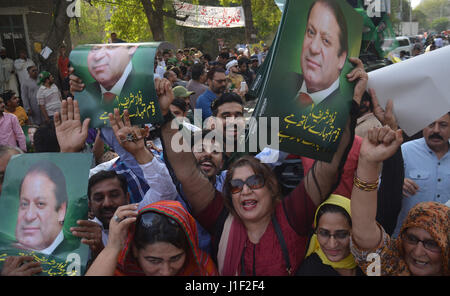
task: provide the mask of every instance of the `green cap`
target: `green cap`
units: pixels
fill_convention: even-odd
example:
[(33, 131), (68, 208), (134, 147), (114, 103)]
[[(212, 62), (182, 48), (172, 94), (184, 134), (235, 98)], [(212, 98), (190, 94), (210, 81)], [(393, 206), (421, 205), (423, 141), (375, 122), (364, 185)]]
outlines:
[(195, 94), (195, 92), (189, 91), (184, 87), (182, 86), (178, 86), (174, 88), (173, 87), (173, 92), (175, 97), (179, 97), (183, 98), (188, 97), (193, 94)]
[(38, 85), (42, 85), (45, 81), (45, 80), (49, 78), (51, 74), (50, 73), (46, 71), (42, 71), (38, 76)]

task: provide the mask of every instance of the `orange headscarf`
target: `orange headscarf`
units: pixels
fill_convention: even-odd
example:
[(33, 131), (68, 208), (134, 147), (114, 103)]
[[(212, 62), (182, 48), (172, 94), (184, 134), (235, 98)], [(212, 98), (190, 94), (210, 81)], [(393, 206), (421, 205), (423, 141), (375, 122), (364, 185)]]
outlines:
[[(138, 214), (138, 217), (145, 213), (152, 212), (159, 213), (175, 220), (184, 231), (191, 250), (187, 254), (186, 262), (183, 268), (177, 275), (180, 276), (211, 276), (218, 275), (216, 267), (210, 256), (199, 248), (198, 243), (198, 234), (195, 220), (178, 201), (160, 201), (151, 204), (141, 209)], [(130, 251), (134, 236), (135, 230), (135, 225), (131, 226), (124, 248), (120, 253), (118, 257), (118, 262), (115, 275), (136, 276), (143, 276), (145, 275)]]
[[(421, 228), (427, 231), (439, 245), (441, 249), (441, 255), (443, 267), (443, 275), (449, 276), (450, 272), (449, 268), (450, 264), (449, 249), (450, 251), (450, 208), (443, 204), (435, 202), (422, 202), (413, 207), (409, 212), (408, 215), (401, 228), (400, 234), (404, 232), (407, 229), (413, 227)], [(402, 257), (403, 257), (403, 243), (400, 235), (397, 243), (397, 247)]]

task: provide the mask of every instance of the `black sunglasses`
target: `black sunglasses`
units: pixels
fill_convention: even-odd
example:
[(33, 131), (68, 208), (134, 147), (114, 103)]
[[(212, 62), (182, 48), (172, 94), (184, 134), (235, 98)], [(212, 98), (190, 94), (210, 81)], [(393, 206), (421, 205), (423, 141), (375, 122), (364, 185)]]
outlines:
[(245, 183), (251, 190), (259, 189), (263, 187), (264, 187), (265, 183), (264, 177), (260, 175), (256, 174), (258, 175), (253, 175), (249, 177), (244, 181), (240, 179), (234, 179), (230, 181), (231, 193), (234, 194), (238, 193), (242, 191)]
[(409, 244), (413, 245), (417, 245), (420, 241), (423, 244), (424, 248), (430, 251), (438, 253), (441, 252), (441, 249), (437, 242), (431, 239), (427, 240), (421, 240), (417, 237), (414, 235), (403, 232), (401, 236), (402, 239)]

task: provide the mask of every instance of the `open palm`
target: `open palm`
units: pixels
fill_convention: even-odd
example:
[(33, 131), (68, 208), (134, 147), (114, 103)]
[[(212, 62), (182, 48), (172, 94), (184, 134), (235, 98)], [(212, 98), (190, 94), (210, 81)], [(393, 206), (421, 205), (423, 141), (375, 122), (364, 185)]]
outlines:
[(140, 128), (136, 126), (132, 126), (130, 120), (128, 110), (125, 110), (123, 114), (123, 121), (121, 117), (118, 109), (114, 109), (114, 114), (109, 114), (110, 124), (113, 130), (117, 140), (121, 145), (125, 149), (130, 153), (134, 155), (143, 149), (145, 149), (145, 139), (143, 134)]
[(61, 108), (61, 113), (55, 111), (54, 119), (57, 139), (60, 147), (61, 152), (78, 152), (83, 149), (88, 135), (88, 130), (90, 119), (85, 119), (83, 123), (81, 123), (78, 102), (69, 97), (67, 100), (62, 101)]

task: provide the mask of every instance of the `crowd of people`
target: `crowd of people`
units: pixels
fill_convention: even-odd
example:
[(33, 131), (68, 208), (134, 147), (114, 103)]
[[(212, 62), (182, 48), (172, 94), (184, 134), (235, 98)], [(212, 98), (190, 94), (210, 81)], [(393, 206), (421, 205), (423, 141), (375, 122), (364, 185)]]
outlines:
[[(53, 74), (45, 71), (38, 73), (36, 65), (21, 51), (20, 90), (4, 83), (0, 99), (0, 191), (8, 162), (13, 155), (24, 153), (49, 152), (93, 153), (94, 158), (88, 185), (89, 220), (80, 221), (69, 230), (90, 248), (90, 254), (86, 275), (182, 275), (223, 276), (246, 275), (313, 275), (317, 276), (408, 275), (449, 275), (450, 167), (450, 112), (423, 129), (422, 135), (406, 140), (394, 116), (392, 100), (382, 109), (373, 88), (366, 92), (368, 76), (361, 61), (356, 58), (350, 59), (355, 66), (349, 76), (356, 82), (351, 112), (337, 150), (330, 163), (302, 157), (304, 176), (295, 189), (284, 195), (275, 167), (291, 155), (280, 151), (274, 163), (263, 163), (263, 151), (256, 155), (225, 150), (225, 139), (236, 144), (241, 136), (238, 126), (245, 125), (245, 103), (255, 99), (247, 92), (269, 51), (265, 45), (262, 51), (247, 48), (222, 50), (215, 59), (195, 48), (159, 51), (155, 59), (154, 80), (160, 109), (165, 123), (154, 133), (144, 126), (132, 126), (127, 109), (121, 117), (117, 109), (109, 117), (110, 128), (89, 129), (89, 118), (81, 122), (78, 102), (71, 97), (85, 87), (69, 67), (65, 47), (61, 47), (59, 65), (61, 88), (57, 87)], [(201, 109), (207, 128), (192, 128), (189, 137), (192, 152), (176, 151), (172, 144), (186, 118), (192, 125), (194, 109)], [(0, 275), (32, 275), (42, 272), (40, 264), (25, 256), (5, 259)], [(36, 130), (28, 134), (28, 143), (22, 127), (32, 125)], [(379, 266), (372, 266), (372, 255), (379, 256)], [(211, 131), (220, 135), (211, 140)], [(114, 35), (115, 42), (123, 42)]]

